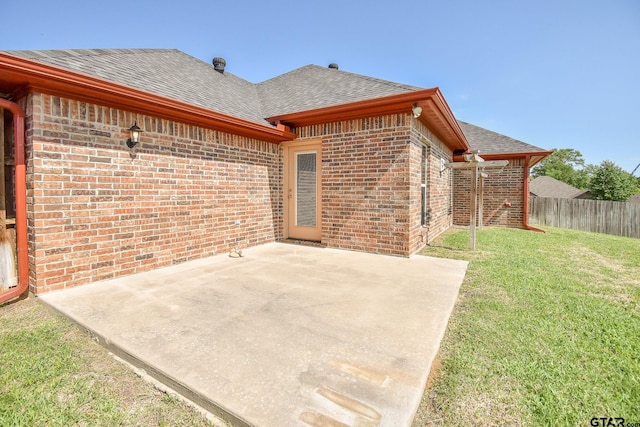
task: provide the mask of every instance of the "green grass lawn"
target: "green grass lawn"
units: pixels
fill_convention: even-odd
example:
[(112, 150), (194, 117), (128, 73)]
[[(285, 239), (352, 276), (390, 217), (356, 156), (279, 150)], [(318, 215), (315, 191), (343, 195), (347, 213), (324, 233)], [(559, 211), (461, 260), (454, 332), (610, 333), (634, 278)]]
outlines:
[(136, 375), (127, 367), (110, 356), (107, 351), (63, 317), (54, 313), (32, 298), (0, 307), (0, 426), (208, 426), (212, 425), (204, 416), (175, 397), (160, 391)]
[(429, 384), (413, 426), (440, 425), (588, 425), (593, 417), (623, 417), (627, 423), (640, 422), (640, 240), (547, 227), (547, 234), (513, 229), (490, 228), (479, 231), (476, 252), (468, 251), (469, 235), (467, 230), (450, 231), (420, 253), (425, 255), (469, 260), (470, 264), (430, 379)]

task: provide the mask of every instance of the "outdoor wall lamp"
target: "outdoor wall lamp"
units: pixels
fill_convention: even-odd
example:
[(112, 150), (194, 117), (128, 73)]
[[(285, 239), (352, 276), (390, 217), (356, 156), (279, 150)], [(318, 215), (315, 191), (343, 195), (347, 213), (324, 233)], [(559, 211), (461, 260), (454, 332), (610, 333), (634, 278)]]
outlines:
[(126, 142), (128, 147), (131, 148), (136, 147), (134, 146), (138, 144), (140, 134), (144, 131), (137, 125), (137, 121), (128, 129), (130, 133), (130, 137)]
[(419, 103), (414, 103), (412, 107), (412, 110), (414, 118), (418, 118), (421, 114), (422, 112), (422, 108), (417, 104)]

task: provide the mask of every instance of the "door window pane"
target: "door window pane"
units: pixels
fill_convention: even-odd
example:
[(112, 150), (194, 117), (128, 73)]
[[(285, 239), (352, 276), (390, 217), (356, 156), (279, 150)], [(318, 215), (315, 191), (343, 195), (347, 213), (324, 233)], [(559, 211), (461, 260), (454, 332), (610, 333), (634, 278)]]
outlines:
[(317, 210), (316, 189), (317, 174), (316, 167), (316, 152), (309, 153), (296, 153), (296, 226), (316, 227), (316, 214)]

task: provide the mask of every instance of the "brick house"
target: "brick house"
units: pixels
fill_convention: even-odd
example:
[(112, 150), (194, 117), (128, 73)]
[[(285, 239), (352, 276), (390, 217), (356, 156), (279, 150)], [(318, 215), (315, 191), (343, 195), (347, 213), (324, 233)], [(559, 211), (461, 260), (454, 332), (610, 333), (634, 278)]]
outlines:
[[(412, 254), (454, 224), (468, 224), (468, 177), (444, 166), (474, 148), (486, 159), (507, 159), (511, 163), (500, 173), (486, 178), (486, 224), (526, 227), (528, 168), (550, 152), (456, 120), (438, 88), (424, 89), (342, 71), (333, 63), (328, 68), (308, 65), (255, 85), (226, 71), (224, 60), (215, 57), (212, 66), (177, 50), (149, 49), (82, 50), (0, 52), (0, 106), (4, 111), (7, 228), (15, 222), (20, 284), (40, 293), (148, 270), (283, 239), (317, 241), (329, 247), (403, 256)], [(137, 145), (127, 143), (134, 122), (144, 131)]]

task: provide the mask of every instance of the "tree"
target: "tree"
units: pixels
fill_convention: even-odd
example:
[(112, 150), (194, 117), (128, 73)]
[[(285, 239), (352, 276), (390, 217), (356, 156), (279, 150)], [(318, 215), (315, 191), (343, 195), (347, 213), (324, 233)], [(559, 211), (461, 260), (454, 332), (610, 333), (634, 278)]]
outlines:
[(590, 186), (590, 181), (597, 167), (591, 164), (586, 164), (583, 168), (576, 170), (571, 180), (570, 185), (580, 189), (587, 190)]
[(637, 192), (637, 180), (633, 176), (611, 161), (606, 160), (596, 167), (590, 183), (590, 188), (593, 199), (602, 200), (626, 201)]
[(580, 151), (567, 148), (562, 149), (554, 149), (552, 154), (533, 167), (531, 173), (532, 178), (543, 176), (549, 176), (580, 189), (587, 189), (589, 185), (590, 176), (594, 168), (590, 165), (585, 166), (584, 160)]

